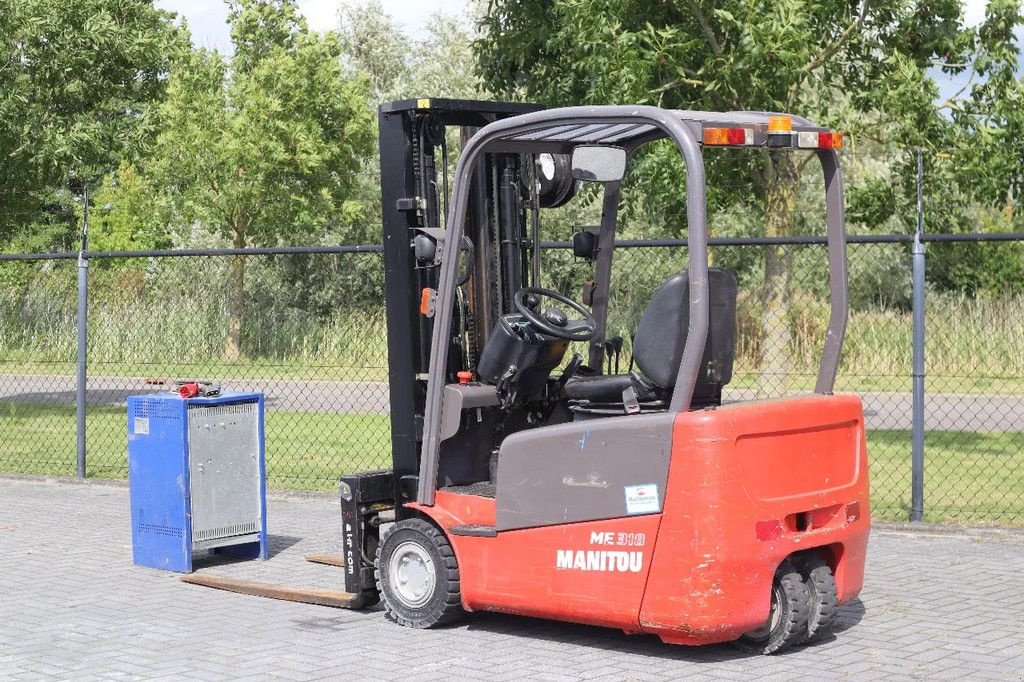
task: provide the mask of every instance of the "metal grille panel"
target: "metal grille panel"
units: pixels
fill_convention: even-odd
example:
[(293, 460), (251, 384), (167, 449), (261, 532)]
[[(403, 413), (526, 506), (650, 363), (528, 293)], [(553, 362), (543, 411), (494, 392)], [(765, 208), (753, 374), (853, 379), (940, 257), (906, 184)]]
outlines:
[(260, 525), (260, 505), (258, 405), (254, 402), (215, 406), (190, 405), (188, 410), (189, 462), (191, 488), (192, 536), (194, 541), (206, 541), (256, 532)]

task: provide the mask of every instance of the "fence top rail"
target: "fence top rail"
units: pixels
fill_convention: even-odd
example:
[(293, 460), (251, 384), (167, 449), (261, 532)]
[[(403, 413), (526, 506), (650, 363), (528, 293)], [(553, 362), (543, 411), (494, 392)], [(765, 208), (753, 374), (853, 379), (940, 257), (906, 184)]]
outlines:
[[(790, 237), (733, 237), (709, 238), (708, 242), (709, 246), (749, 246), (827, 244), (827, 238), (823, 236), (792, 236)], [(1024, 241), (1024, 231), (1010, 233), (962, 233), (954, 234), (926, 233), (921, 236), (921, 242), (967, 242)], [(686, 247), (688, 241), (684, 238), (677, 239), (634, 239), (618, 240), (614, 243), (617, 248), (671, 247)], [(881, 235), (847, 235), (847, 242), (868, 244), (883, 243), (913, 243), (914, 234), (883, 234)], [(553, 249), (564, 248), (571, 248), (571, 241), (550, 241), (541, 243), (541, 248)]]
[[(109, 251), (105, 252), (87, 251), (81, 254), (86, 259), (98, 260), (102, 259), (164, 257), (227, 256), (247, 256), (340, 254), (353, 253), (380, 253), (384, 248), (380, 245), (345, 245), (341, 246), (309, 246), (275, 247), (183, 249), (128, 251)], [(76, 260), (79, 256), (79, 252), (50, 252), (46, 253), (12, 254), (0, 254), (0, 261), (35, 260)]]
[[(708, 246), (748, 246), (828, 244), (825, 236), (794, 236), (792, 237), (738, 237), (708, 238)], [(678, 239), (636, 239), (616, 240), (615, 248), (683, 247), (687, 247), (687, 238)], [(852, 235), (847, 237), (848, 243), (912, 243), (913, 235)], [(541, 242), (541, 248), (550, 249), (571, 248), (571, 242), (565, 241)], [(1024, 241), (1024, 233), (1020, 237)]]
[[(382, 253), (382, 245), (340, 245), (336, 246), (312, 246), (181, 249), (126, 251), (87, 251), (81, 254), (86, 260), (172, 257), (305, 255), (364, 253)], [(825, 236), (793, 236), (789, 237), (733, 237), (709, 238), (709, 246), (753, 246), (827, 244)], [(1024, 232), (1002, 233), (959, 233), (955, 234), (927, 233), (921, 235), (921, 242), (987, 242), (1024, 241)], [(0, 261), (76, 260), (80, 252), (43, 252), (39, 253), (0, 253)], [(687, 247), (687, 238), (675, 239), (628, 239), (615, 241), (616, 248)], [(847, 242), (857, 244), (894, 243), (913, 243), (913, 234), (883, 234), (879, 235), (847, 235)], [(558, 249), (571, 248), (571, 241), (546, 241), (539, 244), (542, 249)]]

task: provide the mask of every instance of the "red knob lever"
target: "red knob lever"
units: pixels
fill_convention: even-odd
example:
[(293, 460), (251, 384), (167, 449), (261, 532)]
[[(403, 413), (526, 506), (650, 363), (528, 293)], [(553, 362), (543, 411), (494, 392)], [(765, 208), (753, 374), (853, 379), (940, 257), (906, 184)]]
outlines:
[(457, 372), (457, 377), (461, 385), (467, 385), (471, 381), (473, 377), (473, 373), (470, 371), (465, 370)]

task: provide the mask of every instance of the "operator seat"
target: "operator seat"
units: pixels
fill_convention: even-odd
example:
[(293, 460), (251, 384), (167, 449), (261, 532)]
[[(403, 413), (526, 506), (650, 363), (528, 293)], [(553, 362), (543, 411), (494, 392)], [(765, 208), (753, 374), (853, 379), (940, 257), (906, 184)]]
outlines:
[[(689, 317), (689, 278), (686, 270), (667, 280), (652, 297), (636, 329), (633, 345), (633, 357), (638, 371), (620, 375), (600, 375), (575, 377), (565, 384), (564, 394), (577, 419), (666, 410), (673, 391), (687, 336)], [(718, 268), (709, 268), (710, 313), (708, 337), (690, 409), (721, 404), (721, 388), (730, 381), (735, 356), (737, 283), (735, 275), (730, 271)]]

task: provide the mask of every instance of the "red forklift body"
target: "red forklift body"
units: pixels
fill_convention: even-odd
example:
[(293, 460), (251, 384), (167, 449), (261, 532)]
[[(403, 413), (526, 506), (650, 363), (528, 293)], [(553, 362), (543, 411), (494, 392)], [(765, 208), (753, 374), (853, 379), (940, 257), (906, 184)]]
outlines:
[(410, 505), (433, 519), (448, 535), (459, 561), (463, 607), (584, 623), (655, 634), (669, 643), (703, 644), (733, 640), (764, 623), (769, 614), (772, 578), (784, 558), (811, 549), (825, 558), (835, 576), (840, 604), (853, 599), (861, 590), (869, 523), (868, 479), (863, 414), (859, 398), (841, 395), (727, 405), (714, 410), (678, 413), (673, 422), (667, 484), (662, 512), (541, 527), (498, 531), (492, 536), (458, 534), (460, 528), (495, 527), (498, 512), (494, 498), (438, 491), (434, 506)]
[[(618, 628), (683, 645), (735, 641), (744, 650), (769, 654), (818, 638), (834, 624), (839, 607), (861, 591), (870, 518), (864, 416), (858, 398), (833, 394), (848, 317), (848, 279), (840, 135), (799, 116), (766, 112), (674, 111), (639, 105), (567, 107), (519, 114), (503, 106), (425, 100), (384, 106), (380, 112), (393, 469), (343, 477), (340, 485), (346, 546), (352, 559), (345, 586), (369, 603), (382, 600), (386, 617), (407, 627), (428, 628), (452, 622), (466, 611), (496, 611)], [(737, 348), (739, 287), (758, 280), (710, 264), (704, 152), (725, 147), (755, 151), (769, 161), (788, 153), (812, 153), (820, 163), (823, 181), (829, 312), (813, 396), (739, 403), (729, 390)], [(667, 138), (685, 165), (686, 259), (652, 293), (640, 316), (615, 337), (609, 327), (620, 204), (631, 160), (646, 144)], [(572, 239), (573, 257), (593, 267), (579, 295), (542, 286), (542, 209), (555, 209), (571, 200), (579, 183), (596, 183), (602, 192), (600, 225), (582, 228)], [(461, 125), (461, 148), (444, 216), (437, 188), (448, 187), (445, 125)], [(620, 373), (618, 352), (629, 351), (628, 369)]]

